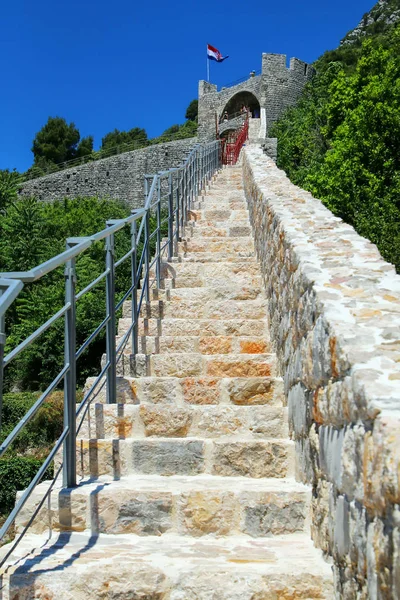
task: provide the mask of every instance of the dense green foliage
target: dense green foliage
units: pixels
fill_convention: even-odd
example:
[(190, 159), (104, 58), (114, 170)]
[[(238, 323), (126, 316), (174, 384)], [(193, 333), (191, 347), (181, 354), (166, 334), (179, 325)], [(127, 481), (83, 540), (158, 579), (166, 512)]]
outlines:
[(323, 56), (316, 64), (317, 74), (305, 90), (297, 106), (289, 110), (273, 128), (269, 135), (278, 137), (278, 163), (295, 183), (309, 190), (318, 197), (336, 214), (355, 227), (359, 233), (376, 243), (384, 258), (400, 267), (400, 28), (389, 27), (385, 33), (365, 39), (361, 45), (346, 45), (335, 51), (335, 62), (331, 61), (332, 53)]
[[(104, 228), (107, 219), (127, 217), (129, 209), (121, 202), (91, 198), (81, 198), (50, 203), (41, 203), (32, 198), (22, 198), (9, 204), (0, 223), (0, 271), (26, 270), (65, 250), (65, 239), (70, 236), (90, 235)], [(25, 338), (64, 304), (64, 280), (63, 269), (61, 268), (45, 276), (40, 282), (26, 286), (8, 312), (6, 324), (8, 332), (7, 348), (13, 347)], [(36, 342), (17, 357), (6, 370), (6, 383), (24, 389), (37, 389), (50, 381), (62, 366), (63, 334), (62, 318)], [(77, 345), (81, 344), (102, 320), (105, 314), (105, 305), (96, 298), (104, 287), (104, 282), (87, 294), (77, 304)], [(78, 290), (84, 287), (104, 270), (105, 259), (104, 242), (93, 245), (77, 259)], [(79, 362), (80, 383), (90, 373), (96, 372), (99, 367), (101, 354), (105, 347), (101, 334), (93, 343), (89, 352), (83, 354)], [(129, 227), (116, 234), (116, 256), (122, 256), (130, 247)], [(118, 268), (117, 285), (117, 295), (129, 288), (129, 265)]]
[[(61, 433), (63, 426), (63, 392), (57, 392), (52, 394), (18, 436), (12, 446), (0, 460), (0, 517), (8, 513), (14, 505), (16, 491), (24, 489), (30, 482), (38, 470), (42, 462)], [(4, 394), (3, 400), (2, 427), (0, 438), (0, 443), (5, 439), (38, 398), (38, 394), (30, 393), (24, 393), (16, 394)], [(52, 478), (52, 468), (46, 472), (45, 479)]]
[(40, 169), (44, 169), (50, 165), (57, 164), (90, 154), (93, 149), (93, 136), (81, 139), (80, 134), (74, 123), (68, 124), (64, 118), (58, 117), (49, 117), (47, 122), (36, 135), (33, 141), (32, 150), (34, 157), (34, 166)]
[(146, 130), (136, 127), (128, 131), (119, 131), (117, 128), (105, 135), (102, 139), (101, 149), (103, 150), (126, 144), (132, 144), (136, 141), (140, 145), (148, 141)]
[(186, 110), (185, 117), (187, 119), (191, 121), (196, 121), (198, 116), (198, 99), (195, 99), (191, 101)]

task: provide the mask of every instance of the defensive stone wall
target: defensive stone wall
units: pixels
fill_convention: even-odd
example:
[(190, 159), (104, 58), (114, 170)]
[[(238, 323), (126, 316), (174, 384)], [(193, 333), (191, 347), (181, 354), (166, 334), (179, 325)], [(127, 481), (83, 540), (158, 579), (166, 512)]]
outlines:
[(271, 329), (285, 386), (291, 434), (296, 446), (297, 478), (313, 487), (312, 530), (314, 543), (333, 558), (337, 597), (348, 599), (400, 599), (400, 279), (392, 266), (383, 260), (375, 246), (334, 215), (309, 193), (293, 185), (282, 171), (255, 146), (249, 146), (243, 152), (244, 180), (258, 256), (260, 260), (268, 299)]
[(125, 200), (133, 209), (144, 205), (144, 175), (178, 166), (185, 158), (197, 141), (197, 137), (151, 146), (68, 169), (43, 177), (26, 182), (20, 189), (20, 195), (34, 195), (40, 200), (45, 201), (82, 196), (97, 196)]

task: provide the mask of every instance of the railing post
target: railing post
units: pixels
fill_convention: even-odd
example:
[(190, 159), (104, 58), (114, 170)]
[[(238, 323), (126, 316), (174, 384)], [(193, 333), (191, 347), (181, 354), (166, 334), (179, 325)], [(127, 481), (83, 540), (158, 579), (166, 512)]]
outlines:
[[(106, 268), (108, 271), (106, 278), (106, 316), (108, 320), (106, 328), (106, 345), (107, 361), (109, 364), (107, 371), (107, 403), (112, 404), (116, 403), (116, 337), (115, 293), (115, 265), (114, 242), (114, 232), (106, 237)], [(107, 228), (113, 224), (111, 220), (106, 222)]]
[(156, 248), (156, 280), (158, 290), (161, 286), (161, 177), (158, 178), (157, 195), (157, 206), (156, 215), (157, 225)]
[[(132, 250), (131, 259), (131, 285), (133, 286), (131, 298), (131, 311), (132, 325), (131, 340), (132, 354), (136, 355), (138, 352), (138, 331), (137, 296), (137, 223), (136, 220), (131, 223), (131, 246)], [(136, 211), (132, 211), (133, 214)]]
[(176, 242), (178, 243), (180, 240), (181, 216), (180, 201), (180, 188), (181, 174), (180, 170), (177, 171), (176, 190)]
[(173, 177), (171, 172), (168, 177), (168, 261), (171, 261), (173, 255), (174, 243), (174, 223), (173, 188)]
[[(5, 316), (0, 317), (0, 432), (1, 434), (2, 418), (3, 396), (4, 372), (4, 359), (6, 339), (5, 328)], [(3, 292), (0, 288), (0, 300)]]
[[(68, 260), (65, 266), (65, 302), (70, 305), (65, 315), (64, 361), (64, 365), (68, 367), (68, 371), (65, 376), (64, 381), (64, 429), (68, 429), (68, 434), (64, 442), (63, 453), (63, 483), (64, 487), (72, 488), (76, 486), (76, 290), (76, 273), (75, 258)], [(75, 244), (67, 240), (66, 244), (67, 250)]]
[(150, 280), (149, 282), (150, 276), (150, 225), (149, 221), (150, 209), (148, 209), (144, 218), (145, 220), (144, 228), (145, 260), (144, 259), (145, 274), (144, 278), (145, 284), (145, 296), (146, 302), (150, 302)]
[(188, 197), (187, 188), (188, 190), (187, 181), (187, 166), (185, 166), (183, 170), (183, 191), (182, 198), (183, 226), (186, 227), (187, 221), (187, 195)]

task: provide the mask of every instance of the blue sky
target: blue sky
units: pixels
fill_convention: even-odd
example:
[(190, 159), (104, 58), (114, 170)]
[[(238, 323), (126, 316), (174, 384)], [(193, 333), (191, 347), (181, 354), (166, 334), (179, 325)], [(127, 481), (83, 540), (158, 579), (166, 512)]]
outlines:
[(210, 43), (231, 57), (222, 64), (211, 63), (211, 81), (221, 86), (261, 68), (261, 52), (282, 53), (312, 62), (327, 49), (335, 48), (343, 36), (358, 23), (364, 13), (374, 5), (374, 0), (340, 0), (325, 2), (321, 0), (249, 3), (236, 0), (213, 3), (177, 0), (113, 0), (71, 0), (67, 3), (47, 0), (3, 0), (0, 22), (0, 65), (2, 80), (0, 99), (0, 168), (26, 170), (32, 163), (31, 145), (36, 132), (43, 126), (49, 116), (61, 116), (75, 123), (83, 136), (94, 134), (96, 149), (105, 134), (115, 128), (125, 130), (136, 126), (145, 128), (150, 138), (158, 135), (170, 125), (184, 121), (185, 108), (197, 94), (198, 80), (206, 78), (206, 44)]

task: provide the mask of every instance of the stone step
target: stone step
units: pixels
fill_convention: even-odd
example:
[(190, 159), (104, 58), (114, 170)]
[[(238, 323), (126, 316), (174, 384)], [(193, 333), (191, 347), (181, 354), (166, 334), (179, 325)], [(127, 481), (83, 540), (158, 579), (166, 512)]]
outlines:
[[(204, 336), (163, 336), (140, 336), (138, 339), (138, 349), (140, 354), (196, 353), (211, 355), (212, 354), (263, 354), (271, 352), (271, 345), (262, 337)], [(117, 345), (122, 338), (122, 335), (127, 331), (131, 323), (130, 319), (121, 319), (123, 322), (119, 324), (120, 335), (117, 339)], [(130, 338), (124, 349), (124, 354), (129, 354), (133, 351)]]
[(227, 405), (223, 406), (169, 405), (139, 404), (102, 404), (91, 404), (86, 418), (79, 432), (79, 438), (97, 439), (115, 439), (157, 437), (168, 437), (181, 438), (192, 437), (215, 438), (223, 436), (245, 436), (250, 439), (264, 439), (268, 438), (279, 439), (288, 437), (288, 431), (286, 409), (267, 406), (237, 406)]
[(194, 239), (190, 238), (178, 243), (178, 251), (187, 253), (196, 252), (214, 252), (219, 254), (230, 253), (235, 253), (242, 254), (243, 252), (254, 253), (254, 244), (250, 238), (229, 238), (225, 239), (223, 238), (218, 241), (208, 241), (208, 239), (196, 238)]
[[(282, 407), (284, 402), (283, 385), (282, 379), (277, 377), (188, 377), (184, 378), (172, 377), (147, 377), (135, 378), (127, 376), (117, 378), (117, 403), (140, 404), (146, 403), (158, 405), (178, 406), (193, 405), (224, 405), (247, 406), (265, 406)], [(94, 401), (102, 403), (106, 402), (105, 386), (96, 395)], [(89, 389), (96, 378), (87, 378), (85, 389)]]
[[(227, 282), (232, 286), (237, 286), (256, 287), (261, 290), (262, 279), (259, 273), (258, 263), (239, 261), (218, 263), (217, 262), (201, 263), (194, 262), (178, 263), (162, 263), (161, 273), (162, 279), (161, 288), (205, 287), (210, 287), (217, 288), (225, 286)], [(151, 281), (155, 276), (155, 271), (152, 271), (150, 275)]]
[(188, 214), (188, 220), (192, 222), (211, 225), (228, 224), (231, 222), (235, 222), (246, 221), (248, 224), (249, 212), (247, 208), (243, 210), (234, 210), (227, 208), (208, 209), (203, 207), (199, 210), (190, 210)]
[[(231, 337), (237, 336), (242, 337), (255, 337), (260, 336), (268, 343), (269, 337), (267, 322), (265, 319), (207, 319), (153, 318), (140, 318), (138, 323), (139, 329), (139, 335), (159, 336), (198, 336), (203, 338), (220, 336)], [(119, 335), (123, 335), (127, 331), (131, 324), (131, 317), (119, 319)]]
[(205, 196), (204, 200), (197, 201), (193, 202), (192, 209), (195, 211), (208, 210), (238, 210), (240, 211), (249, 209), (246, 201), (241, 194), (239, 196), (231, 198), (223, 199), (217, 199)]
[(218, 253), (212, 252), (207, 252), (179, 253), (176, 257), (172, 257), (171, 263), (188, 262), (199, 262), (203, 263), (208, 262), (235, 262), (239, 260), (243, 260), (256, 263), (253, 253), (249, 256), (248, 252), (245, 251), (241, 252), (222, 252)]
[(200, 224), (200, 223), (195, 224), (192, 222), (188, 224), (186, 229), (188, 230), (193, 238), (202, 237), (240, 237), (249, 236), (253, 233), (249, 224), (248, 220), (239, 222), (227, 225), (214, 223), (209, 225)]
[(274, 354), (216, 354), (208, 355), (197, 353), (189, 353), (154, 354), (150, 355), (138, 354), (134, 357), (130, 355), (123, 355), (121, 362), (125, 361), (129, 365), (134, 365), (134, 377), (147, 377), (151, 376), (184, 378), (189, 377), (270, 377), (276, 375), (276, 358)]
[[(182, 276), (196, 276), (205, 278), (212, 281), (216, 278), (231, 279), (252, 278), (255, 276), (260, 277), (260, 269), (258, 263), (252, 260), (239, 258), (236, 262), (224, 262), (216, 263), (212, 262), (204, 264), (171, 262), (163, 262), (161, 266), (161, 273), (162, 277), (173, 277), (177, 279)], [(155, 276), (155, 270), (151, 270), (151, 276)]]
[[(41, 598), (69, 600), (103, 599), (172, 600), (268, 600), (288, 599), (299, 600), (330, 600), (334, 597), (331, 567), (323, 560), (321, 552), (314, 548), (307, 534), (299, 533), (282, 536), (255, 539), (240, 535), (218, 538), (210, 536), (199, 538), (169, 534), (161, 536), (149, 536), (100, 534), (94, 538), (91, 531), (80, 533), (64, 533), (49, 540), (47, 536), (27, 535), (8, 560), (9, 570), (2, 577), (2, 599), (9, 600)], [(7, 546), (2, 549), (2, 554), (8, 550)]]
[[(256, 539), (261, 537), (290, 534), (303, 531), (308, 520), (311, 494), (307, 487), (288, 478), (284, 480), (270, 479), (250, 480), (244, 477), (230, 478), (206, 475), (191, 477), (175, 476), (171, 477), (139, 475), (118, 480), (84, 481), (77, 488), (63, 489), (57, 484), (51, 495), (50, 507), (46, 502), (33, 523), (30, 532), (37, 534), (45, 533), (51, 523), (52, 531), (90, 531), (95, 535), (100, 533), (117, 534), (135, 534), (141, 536), (175, 534), (198, 537), (206, 535), (223, 536), (243, 534)], [(19, 516), (16, 525), (17, 534), (22, 530), (48, 489), (49, 481), (38, 486)]]
[[(195, 312), (200, 304), (200, 306), (207, 302), (215, 302), (223, 300), (238, 301), (247, 300), (264, 299), (265, 295), (261, 285), (255, 285), (243, 282), (237, 283), (227, 280), (217, 287), (210, 282), (208, 286), (200, 286), (165, 290), (155, 288), (151, 289), (151, 300), (175, 303), (184, 301), (189, 303)], [(125, 302), (125, 307), (130, 313), (130, 301)]]
[[(283, 439), (257, 440), (237, 436), (214, 439), (204, 438), (156, 438), (136, 439), (132, 438), (120, 439), (80, 439), (77, 445), (77, 472), (80, 477), (97, 477), (105, 475), (117, 478), (134, 474), (161, 475), (166, 476), (179, 475), (192, 476), (206, 473), (225, 477), (274, 478), (294, 477), (294, 443)], [(54, 462), (57, 468), (60, 460), (59, 456)]]
[[(267, 308), (266, 301), (262, 298), (258, 298), (254, 300), (235, 300), (228, 298), (222, 299), (218, 297), (218, 293), (216, 290), (215, 294), (218, 298), (209, 300), (203, 299), (199, 296), (197, 300), (176, 297), (175, 301), (153, 301), (141, 305), (141, 318), (172, 318), (178, 315), (182, 319), (192, 319), (195, 317), (199, 319), (217, 319), (230, 320), (234, 318), (247, 320), (262, 319), (266, 319), (267, 313)], [(131, 316), (131, 302), (125, 302), (123, 309), (123, 318)], [(252, 293), (250, 289), (242, 293)]]

